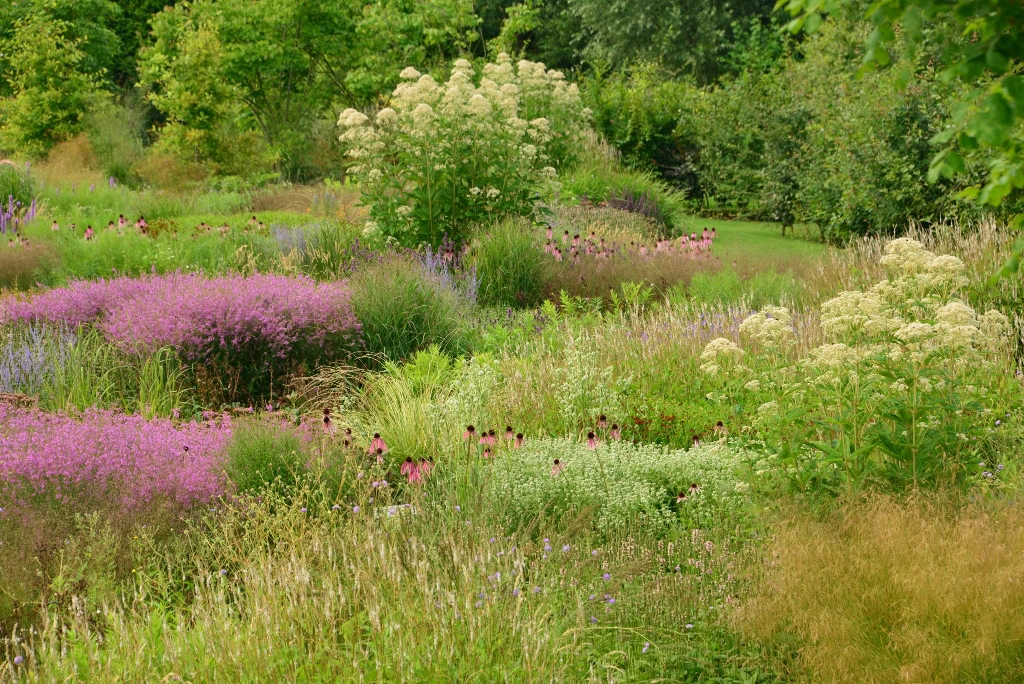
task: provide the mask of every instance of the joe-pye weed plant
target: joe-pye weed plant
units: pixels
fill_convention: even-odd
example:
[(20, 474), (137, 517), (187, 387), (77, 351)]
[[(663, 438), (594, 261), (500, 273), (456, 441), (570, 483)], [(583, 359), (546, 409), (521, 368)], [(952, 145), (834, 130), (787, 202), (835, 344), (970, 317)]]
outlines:
[[(857, 490), (872, 480), (897, 485), (959, 484), (974, 476), (997, 482), (1005, 465), (997, 462), (1001, 443), (1009, 437), (1003, 423), (1007, 409), (1020, 401), (1021, 386), (1012, 369), (1007, 317), (994, 309), (980, 315), (960, 298), (967, 281), (962, 261), (955, 256), (933, 254), (915, 240), (903, 238), (889, 242), (880, 261), (892, 276), (865, 291), (845, 291), (821, 305), (821, 326), (827, 341), (791, 364), (778, 354), (792, 339), (788, 310), (773, 307), (748, 317), (740, 328), (761, 367), (759, 373), (740, 366), (745, 391), (768, 389), (775, 398), (759, 407), (754, 422), (755, 436), (776, 450), (792, 482), (801, 490), (816, 485), (831, 489)], [(727, 346), (733, 359), (744, 353), (725, 339), (710, 342), (704, 355), (720, 354)], [(718, 365), (705, 364), (705, 373), (722, 374)]]
[(587, 118), (576, 85), (567, 83), (563, 74), (524, 59), (514, 66), (507, 55), (500, 55), (497, 63), (484, 66), (480, 80), (468, 60), (457, 60), (447, 82), (441, 84), (410, 66), (401, 72), (402, 81), (392, 94), (389, 105), (379, 111), (372, 123), (366, 115), (349, 108), (340, 115), (341, 141), (355, 163), (350, 170), (359, 182), (371, 217), (366, 231), (385, 234), (406, 245), (439, 244), (446, 235), (457, 243), (465, 243), (470, 226), (507, 217), (532, 215), (542, 196), (551, 194), (556, 176), (552, 153), (564, 155), (581, 134)]

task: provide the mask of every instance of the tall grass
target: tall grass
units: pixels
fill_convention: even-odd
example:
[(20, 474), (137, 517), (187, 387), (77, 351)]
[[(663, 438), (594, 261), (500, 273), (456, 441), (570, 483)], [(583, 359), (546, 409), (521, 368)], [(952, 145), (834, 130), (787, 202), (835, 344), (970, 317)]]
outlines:
[(353, 305), (361, 325), (365, 349), (369, 354), (393, 360), (405, 360), (420, 350), (436, 344), (443, 350), (452, 351), (462, 348), (464, 303), (458, 294), (429, 278), (420, 264), (400, 256), (391, 256), (380, 262), (363, 267), (352, 277)]
[[(116, 564), (113, 536), (100, 530), (76, 539), (45, 597), (51, 604), (37, 632), (6, 646), (7, 663), (23, 653), (22, 676), (40, 680), (91, 679), (159, 680), (172, 676), (192, 680), (470, 681), (582, 681), (595, 677), (633, 681), (670, 676), (738, 681), (757, 672), (749, 657), (718, 625), (713, 606), (723, 603), (730, 586), (701, 581), (695, 572), (665, 572), (693, 552), (689, 541), (668, 549), (636, 529), (599, 543), (570, 524), (552, 554), (527, 535), (506, 535), (466, 502), (413, 500), (412, 507), (389, 505), (387, 493), (366, 486), (361, 497), (373, 492), (379, 500), (343, 501), (336, 511), (309, 488), (292, 493), (293, 504), (267, 491), (261, 500), (246, 498), (190, 524), (181, 535), (158, 545), (144, 532), (125, 546), (133, 572), (122, 596), (113, 596), (109, 579)], [(722, 569), (737, 558), (724, 553), (710, 560)]]
[(779, 523), (759, 594), (744, 605), (735, 620), (743, 633), (777, 650), (799, 650), (794, 676), (817, 681), (854, 682), (913, 682), (1020, 681), (1024, 676), (1024, 648), (1019, 617), (1024, 613), (1024, 516), (1017, 506), (914, 499), (904, 502), (882, 498), (847, 504), (822, 519), (798, 510)]
[(531, 306), (540, 303), (545, 293), (544, 286), (547, 258), (535, 245), (535, 230), (528, 222), (508, 220), (486, 229), (473, 246), (473, 258), (480, 281), (478, 292), (478, 300), (481, 305), (514, 307)]

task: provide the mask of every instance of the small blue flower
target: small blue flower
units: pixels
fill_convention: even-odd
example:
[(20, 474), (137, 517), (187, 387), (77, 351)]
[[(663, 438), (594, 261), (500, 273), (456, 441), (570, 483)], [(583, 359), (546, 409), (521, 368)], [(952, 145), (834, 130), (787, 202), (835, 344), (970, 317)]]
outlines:
[(352, 509), (353, 513), (359, 513), (361, 509), (359, 505), (354, 505)]
[(650, 645), (650, 643), (646, 641), (642, 649), (642, 653), (647, 653), (649, 649)]
[(564, 553), (568, 553), (571, 549), (570, 545), (568, 544), (564, 545), (563, 544), (562, 550)]
[(608, 572), (604, 573), (602, 577), (603, 577), (604, 581), (608, 581), (612, 578), (611, 577), (610, 573), (606, 573)]
[(590, 620), (592, 624), (596, 624), (597, 622), (597, 618), (593, 616), (591, 616)]
[(541, 589), (541, 587), (539, 586), (535, 586), (533, 590), (534, 595), (535, 594), (540, 593)]

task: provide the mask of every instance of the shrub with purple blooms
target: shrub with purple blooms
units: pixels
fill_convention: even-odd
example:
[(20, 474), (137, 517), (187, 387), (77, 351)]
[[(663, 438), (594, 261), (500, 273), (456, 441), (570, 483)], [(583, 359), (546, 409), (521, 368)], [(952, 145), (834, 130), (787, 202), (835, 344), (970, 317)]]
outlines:
[(156, 503), (169, 503), (184, 507), (214, 499), (225, 492), (224, 453), (233, 431), (228, 417), (199, 423), (176, 423), (170, 420), (147, 420), (141, 417), (94, 410), (77, 417), (16, 408), (0, 403), (0, 496), (5, 508), (16, 511), (42, 498), (73, 506), (103, 501), (131, 511)]
[(204, 394), (235, 400), (251, 400), (279, 389), (288, 378), (308, 371), (319, 362), (339, 360), (349, 354), (358, 342), (360, 327), (352, 308), (347, 282), (317, 283), (310, 278), (260, 274), (244, 277), (240, 275), (206, 278), (199, 274), (174, 273), (133, 279), (125, 277), (95, 281), (80, 281), (30, 297), (13, 298), (0, 305), (0, 322), (41, 321), (65, 323), (72, 326), (95, 324), (108, 340), (126, 351), (152, 353), (161, 348), (173, 348), (194, 369)]

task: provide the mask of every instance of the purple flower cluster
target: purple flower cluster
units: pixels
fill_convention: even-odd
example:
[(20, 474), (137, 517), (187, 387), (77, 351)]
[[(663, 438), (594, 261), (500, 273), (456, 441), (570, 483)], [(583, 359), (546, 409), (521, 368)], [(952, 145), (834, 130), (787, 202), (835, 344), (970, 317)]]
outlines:
[(224, 459), (226, 446), (231, 437), (231, 423), (227, 415), (215, 421), (179, 424), (161, 419), (148, 421), (139, 416), (95, 410), (87, 412), (78, 418), (31, 409), (19, 409), (0, 403), (0, 491), (17, 503), (28, 497), (43, 495), (70, 502), (85, 496), (114, 498), (123, 508), (134, 509), (155, 500), (171, 501), (184, 506), (210, 501), (225, 492)]
[(284, 359), (298, 342), (315, 348), (339, 336), (356, 337), (360, 327), (352, 309), (350, 289), (344, 281), (319, 284), (307, 277), (260, 274), (244, 277), (240, 275), (206, 278), (199, 274), (176, 273), (138, 278), (119, 277), (110, 280), (80, 281), (27, 298), (13, 299), (0, 306), (0, 321), (54, 321), (74, 326), (94, 322), (109, 340), (125, 349), (152, 351), (169, 345), (191, 360), (204, 359), (219, 351), (236, 352), (256, 346), (271, 355)]

